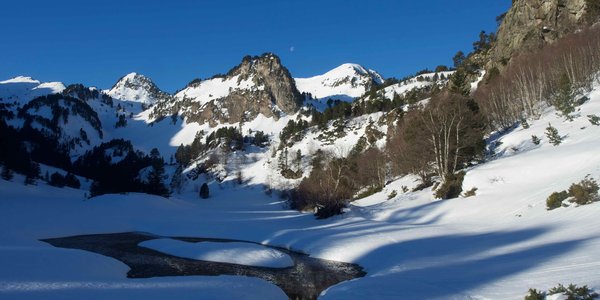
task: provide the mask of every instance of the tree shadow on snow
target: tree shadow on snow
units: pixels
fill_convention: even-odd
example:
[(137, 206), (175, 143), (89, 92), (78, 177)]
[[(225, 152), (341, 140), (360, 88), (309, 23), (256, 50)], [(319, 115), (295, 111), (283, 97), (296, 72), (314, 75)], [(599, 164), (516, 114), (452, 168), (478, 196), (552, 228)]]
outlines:
[[(329, 291), (332, 298), (367, 297), (380, 299), (387, 298), (423, 299), (457, 297), (469, 298), (468, 292), (529, 269), (551, 260), (574, 249), (586, 240), (574, 240), (552, 243), (541, 243), (533, 246), (519, 245), (547, 233), (549, 228), (536, 228), (523, 230), (495, 232), (469, 235), (449, 235), (430, 237), (406, 241), (377, 248), (356, 260), (360, 265), (367, 266), (367, 277), (338, 285)], [(521, 293), (524, 295), (529, 287), (524, 282)], [(516, 247), (508, 251), (506, 247)], [(513, 293), (521, 291), (508, 291)]]

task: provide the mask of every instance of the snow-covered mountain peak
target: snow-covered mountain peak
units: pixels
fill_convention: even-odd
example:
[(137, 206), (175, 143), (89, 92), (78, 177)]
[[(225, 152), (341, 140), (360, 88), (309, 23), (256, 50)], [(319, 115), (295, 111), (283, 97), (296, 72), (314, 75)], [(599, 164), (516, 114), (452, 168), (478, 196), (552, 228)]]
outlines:
[(310, 93), (313, 98), (322, 99), (332, 98), (349, 101), (362, 95), (374, 84), (381, 84), (384, 80), (382, 76), (375, 71), (366, 68), (358, 64), (350, 63), (345, 63), (323, 74), (308, 78), (295, 78), (296, 84), (300, 92)]
[(37, 97), (51, 94), (60, 93), (65, 89), (65, 85), (60, 82), (47, 82), (41, 83), (40, 81), (27, 76), (18, 76), (4, 81), (0, 81), (0, 100), (4, 101), (17, 102), (23, 104)]
[(18, 76), (7, 80), (1, 81), (0, 80), (0, 84), (15, 83), (25, 83), (40, 84), (40, 81), (36, 80), (31, 77), (27, 76)]
[(161, 91), (151, 79), (141, 74), (134, 72), (132, 72), (120, 78), (111, 89), (106, 92), (107, 94), (116, 99), (128, 101), (139, 102), (147, 104), (152, 104), (162, 99), (168, 98), (170, 94)]

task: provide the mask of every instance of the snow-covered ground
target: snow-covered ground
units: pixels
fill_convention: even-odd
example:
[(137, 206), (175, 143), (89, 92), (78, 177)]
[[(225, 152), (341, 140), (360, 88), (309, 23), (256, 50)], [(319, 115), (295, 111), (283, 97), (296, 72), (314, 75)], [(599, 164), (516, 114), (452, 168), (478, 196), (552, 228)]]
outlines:
[[(275, 286), (258, 279), (232, 276), (206, 277), (170, 277), (146, 279), (126, 279), (127, 267), (119, 261), (90, 252), (52, 247), (38, 239), (84, 234), (140, 231), (165, 236), (182, 236), (246, 240), (298, 250), (320, 258), (357, 263), (365, 268), (366, 276), (331, 287), (323, 293), (322, 299), (522, 299), (530, 287), (547, 290), (558, 283), (586, 285), (600, 290), (600, 203), (546, 210), (544, 201), (552, 192), (563, 190), (588, 175), (600, 182), (600, 126), (592, 126), (586, 116), (590, 114), (600, 115), (600, 88), (596, 87), (573, 122), (566, 121), (549, 108), (540, 120), (529, 120), (530, 128), (518, 127), (498, 138), (499, 144), (492, 160), (467, 170), (463, 188), (477, 188), (477, 196), (447, 200), (433, 200), (431, 190), (402, 193), (402, 187), (413, 188), (415, 177), (401, 178), (391, 183), (381, 192), (352, 205), (346, 214), (325, 220), (317, 220), (311, 215), (288, 210), (276, 194), (266, 195), (260, 180), (249, 180), (246, 185), (236, 185), (230, 181), (210, 183), (210, 199), (199, 199), (195, 191), (190, 190), (167, 199), (143, 194), (109, 195), (86, 199), (82, 190), (58, 189), (39, 182), (37, 186), (24, 186), (22, 177), (18, 175), (10, 182), (0, 180), (0, 295), (0, 299), (44, 299), (117, 298), (138, 299), (207, 298), (214, 299), (251, 298), (286, 299), (285, 295)], [(244, 169), (248, 177), (260, 178), (269, 155), (261, 154)], [(551, 145), (543, 133), (549, 122), (557, 128), (564, 140), (559, 146)], [(187, 247), (180, 254), (162, 249), (176, 255), (204, 255), (211, 250)], [(219, 259), (235, 261), (232, 256), (222, 251)], [(531, 135), (542, 138), (540, 145), (532, 144)], [(387, 200), (394, 190), (398, 195)], [(241, 251), (235, 244), (230, 250)]]
[(175, 256), (199, 260), (228, 263), (233, 263), (243, 265), (264, 267), (279, 268), (289, 267), (294, 265), (293, 260), (286, 254), (277, 250), (256, 244), (237, 242), (198, 242), (194, 243), (171, 239), (156, 239), (140, 243), (139, 246), (144, 247)]

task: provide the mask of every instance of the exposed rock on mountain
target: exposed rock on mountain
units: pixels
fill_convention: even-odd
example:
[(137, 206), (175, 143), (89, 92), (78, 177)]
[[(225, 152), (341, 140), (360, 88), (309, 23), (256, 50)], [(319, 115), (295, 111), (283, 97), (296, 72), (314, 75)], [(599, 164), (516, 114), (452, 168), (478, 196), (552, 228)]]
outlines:
[(278, 118), (282, 113), (291, 114), (298, 110), (303, 100), (289, 72), (281, 63), (279, 58), (270, 52), (256, 57), (245, 56), (240, 65), (232, 69), (224, 76), (218, 76), (205, 80), (194, 80), (185, 88), (176, 94), (176, 100), (168, 102), (161, 101), (155, 105), (151, 114), (153, 118), (159, 118), (178, 113), (187, 118), (188, 122), (209, 123), (212, 127), (218, 123), (232, 123), (253, 120), (258, 114)]
[(537, 49), (546, 44), (551, 43), (565, 35), (574, 31), (580, 26), (594, 22), (597, 18), (596, 6), (589, 0), (514, 0), (511, 8), (504, 17), (497, 34), (497, 40), (490, 52), (490, 67), (495, 66), (500, 68), (508, 62), (515, 54)]
[(162, 100), (163, 101), (170, 99), (172, 96), (159, 89), (151, 79), (143, 75), (135, 73), (130, 73), (121, 78), (107, 93), (107, 94), (116, 99), (128, 101), (139, 102), (147, 104), (152, 104)]

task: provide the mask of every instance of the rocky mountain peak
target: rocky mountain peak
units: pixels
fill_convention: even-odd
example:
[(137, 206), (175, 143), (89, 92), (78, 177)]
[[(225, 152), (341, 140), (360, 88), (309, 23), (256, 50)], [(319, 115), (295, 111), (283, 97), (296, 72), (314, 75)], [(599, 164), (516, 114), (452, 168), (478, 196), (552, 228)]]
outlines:
[(160, 100), (168, 99), (170, 95), (162, 91), (158, 87), (150, 78), (138, 73), (132, 72), (119, 79), (107, 93), (107, 94), (116, 99), (130, 101), (139, 102), (147, 104), (152, 104)]
[(231, 123), (242, 122), (253, 119), (259, 114), (269, 117), (279, 118), (280, 114), (291, 114), (296, 112), (302, 104), (302, 96), (296, 87), (295, 83), (288, 70), (281, 63), (280, 58), (270, 52), (259, 56), (245, 56), (239, 65), (233, 68), (225, 75), (218, 75), (206, 80), (194, 80), (175, 95), (176, 100), (171, 103), (159, 102), (154, 106), (151, 117), (156, 119), (175, 114), (182, 114), (189, 122), (208, 123), (214, 126), (220, 123)]
[(490, 66), (502, 67), (516, 54), (537, 49), (546, 44), (551, 43), (569, 33), (573, 32), (581, 26), (591, 23), (595, 18), (591, 17), (593, 13), (589, 0), (514, 0), (511, 8), (505, 15), (497, 33), (497, 40), (490, 52)]

